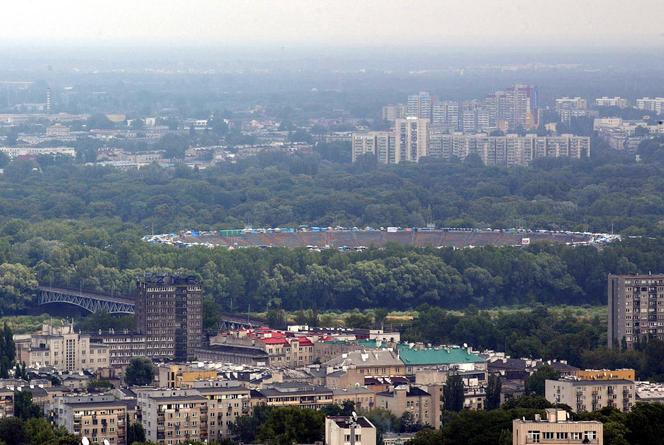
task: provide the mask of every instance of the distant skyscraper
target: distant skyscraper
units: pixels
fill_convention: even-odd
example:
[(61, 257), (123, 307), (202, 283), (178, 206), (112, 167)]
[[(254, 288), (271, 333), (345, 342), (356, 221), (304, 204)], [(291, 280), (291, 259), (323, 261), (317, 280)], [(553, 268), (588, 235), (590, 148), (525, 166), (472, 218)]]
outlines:
[(45, 110), (47, 114), (51, 114), (53, 109), (52, 92), (50, 87), (48, 87), (46, 93), (46, 107), (45, 105), (46, 110)]
[(431, 120), (432, 110), (432, 99), (431, 95), (427, 92), (421, 92), (418, 94), (408, 96), (407, 109), (407, 117), (414, 117), (427, 119)]
[(370, 132), (357, 132), (352, 134), (352, 162), (356, 162), (360, 157), (370, 155), (376, 158), (379, 163), (388, 164), (395, 163), (394, 140), (394, 136), (392, 132), (384, 131), (372, 131)]
[(535, 87), (530, 85), (517, 84), (503, 91), (498, 91), (488, 96), (485, 100), (490, 124), (500, 126), (500, 122), (504, 121), (509, 130), (514, 130), (520, 127), (527, 129), (537, 128), (538, 124), (537, 97), (537, 92)]
[(432, 106), (432, 114), (431, 129), (435, 131), (444, 131), (451, 132), (458, 131), (459, 127), (459, 102), (455, 101), (442, 101)]
[(166, 275), (146, 275), (137, 281), (136, 313), (137, 331), (146, 336), (146, 350), (149, 357), (168, 359), (174, 358), (180, 362), (195, 357), (195, 350), (201, 346), (202, 330), (202, 295), (201, 288), (195, 278)]
[(405, 119), (399, 119), (395, 121), (395, 132), (394, 136), (395, 150), (395, 163), (407, 161), (417, 162), (421, 158), (427, 156), (428, 152), (429, 134), (429, 119), (413, 117), (408, 117)]
[(651, 339), (657, 339), (664, 340), (664, 327), (662, 323), (664, 316), (664, 275), (608, 275), (608, 346), (611, 348), (624, 342), (628, 348), (632, 348), (636, 342)]
[(385, 121), (393, 122), (397, 119), (404, 118), (406, 114), (406, 107), (402, 104), (395, 104), (397, 105), (391, 104), (393, 105), (387, 105), (382, 108), (382, 119)]

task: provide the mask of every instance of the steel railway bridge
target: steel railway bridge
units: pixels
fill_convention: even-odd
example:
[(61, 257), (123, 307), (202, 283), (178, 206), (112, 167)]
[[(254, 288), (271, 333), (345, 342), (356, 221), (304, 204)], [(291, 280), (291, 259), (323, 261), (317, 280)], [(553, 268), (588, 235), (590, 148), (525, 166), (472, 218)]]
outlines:
[[(85, 291), (41, 286), (37, 288), (39, 305), (56, 304), (67, 304), (77, 306), (89, 312), (93, 313), (101, 311), (113, 314), (135, 314), (135, 301), (131, 299), (101, 294), (92, 293)], [(264, 324), (261, 320), (251, 319), (241, 315), (225, 314), (221, 314), (221, 329), (255, 328)]]

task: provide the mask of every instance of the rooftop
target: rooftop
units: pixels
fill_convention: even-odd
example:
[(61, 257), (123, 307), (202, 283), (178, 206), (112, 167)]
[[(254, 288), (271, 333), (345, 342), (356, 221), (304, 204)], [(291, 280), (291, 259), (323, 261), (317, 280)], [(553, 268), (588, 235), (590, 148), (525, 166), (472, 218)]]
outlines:
[[(336, 416), (327, 418), (332, 420), (336, 423), (338, 427), (345, 429), (349, 429), (353, 423), (352, 417), (340, 416)], [(359, 416), (355, 422), (358, 426), (365, 428), (375, 428), (373, 424), (365, 417)]]
[(477, 354), (469, 352), (465, 349), (457, 347), (416, 349), (412, 348), (407, 345), (399, 345), (399, 354), (401, 359), (406, 366), (415, 365), (447, 365), (469, 363), (483, 363), (485, 360)]

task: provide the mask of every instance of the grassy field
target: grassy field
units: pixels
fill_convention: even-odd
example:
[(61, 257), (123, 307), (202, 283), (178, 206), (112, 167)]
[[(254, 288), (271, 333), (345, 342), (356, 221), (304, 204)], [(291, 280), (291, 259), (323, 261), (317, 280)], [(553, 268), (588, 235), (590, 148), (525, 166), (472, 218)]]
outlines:
[[(557, 315), (565, 314), (570, 317), (589, 320), (598, 317), (601, 319), (606, 320), (608, 310), (606, 306), (579, 306), (560, 305), (547, 307), (549, 311)], [(362, 311), (329, 311), (319, 313), (319, 324), (326, 327), (347, 326), (347, 320), (358, 315), (369, 316), (374, 319), (374, 309)], [(408, 326), (417, 316), (417, 311), (393, 311), (388, 313), (385, 322), (386, 327), (391, 326), (395, 328)], [(525, 312), (531, 311), (534, 307), (524, 305), (522, 306), (507, 306), (480, 310), (492, 317), (502, 314)], [(289, 324), (296, 324), (298, 315), (298, 312), (287, 312), (287, 319)], [(252, 317), (260, 318), (265, 320), (267, 316), (267, 312), (252, 313)], [(465, 312), (461, 310), (450, 310), (449, 313), (457, 315), (464, 315)]]
[(0, 326), (4, 326), (6, 322), (14, 334), (24, 334), (34, 332), (40, 329), (40, 328), (44, 322), (49, 322), (55, 326), (62, 326), (64, 322), (62, 319), (45, 314), (39, 315), (30, 315), (10, 316), (0, 317)]

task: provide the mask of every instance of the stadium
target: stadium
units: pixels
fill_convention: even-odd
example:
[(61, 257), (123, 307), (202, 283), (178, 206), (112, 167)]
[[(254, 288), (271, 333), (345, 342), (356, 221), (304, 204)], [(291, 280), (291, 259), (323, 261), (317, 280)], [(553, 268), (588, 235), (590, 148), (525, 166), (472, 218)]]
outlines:
[(145, 242), (173, 245), (184, 247), (198, 246), (235, 248), (258, 247), (265, 248), (276, 247), (320, 249), (361, 250), (370, 247), (380, 247), (390, 243), (422, 247), (442, 247), (465, 248), (485, 246), (523, 246), (538, 242), (551, 242), (575, 245), (606, 243), (619, 239), (619, 235), (539, 230), (512, 230), (456, 228), (439, 229), (423, 228), (399, 228), (389, 227), (385, 229), (339, 229), (312, 227), (313, 228), (240, 229), (213, 231), (184, 231), (177, 234), (150, 235), (143, 238)]

